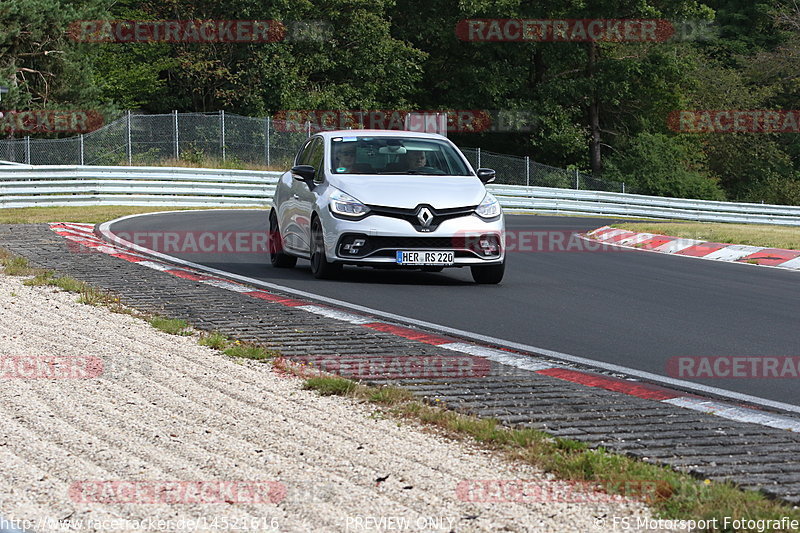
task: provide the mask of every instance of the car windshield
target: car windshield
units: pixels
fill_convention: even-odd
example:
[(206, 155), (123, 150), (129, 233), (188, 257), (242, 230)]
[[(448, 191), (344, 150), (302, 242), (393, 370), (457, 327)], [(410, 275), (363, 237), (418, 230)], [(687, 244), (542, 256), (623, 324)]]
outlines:
[(354, 136), (352, 137), (335, 137), (331, 139), (331, 172), (338, 174), (412, 174), (435, 175), (468, 176), (472, 175), (468, 168), (456, 150), (449, 143), (435, 139), (400, 137), (380, 137)]

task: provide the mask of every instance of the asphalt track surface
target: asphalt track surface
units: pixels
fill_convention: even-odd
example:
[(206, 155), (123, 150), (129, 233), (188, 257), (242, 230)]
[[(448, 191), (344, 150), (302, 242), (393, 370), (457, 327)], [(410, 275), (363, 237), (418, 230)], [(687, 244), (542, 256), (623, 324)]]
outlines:
[[(611, 219), (506, 215), (508, 233), (533, 244), (508, 254), (505, 278), (499, 286), (474, 285), (468, 268), (446, 269), (440, 274), (347, 267), (340, 279), (331, 282), (312, 278), (307, 261), (299, 260), (296, 269), (272, 269), (265, 253), (166, 253), (210, 267), (424, 321), (665, 376), (670, 358), (681, 356), (800, 356), (800, 272), (704, 260), (602, 246), (590, 251), (563, 251), (564, 246), (546, 244), (572, 232), (584, 232), (615, 221)], [(217, 210), (167, 213), (132, 218), (112, 224), (113, 233), (232, 231), (262, 232), (267, 230), (267, 210)], [(715, 378), (691, 379), (697, 383), (800, 406), (800, 377), (778, 378)], [(542, 234), (543, 248), (536, 244)]]

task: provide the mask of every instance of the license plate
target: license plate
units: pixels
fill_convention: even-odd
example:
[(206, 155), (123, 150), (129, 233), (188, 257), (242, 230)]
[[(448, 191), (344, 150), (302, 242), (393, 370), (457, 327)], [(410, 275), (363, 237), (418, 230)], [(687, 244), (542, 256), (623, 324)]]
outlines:
[(431, 251), (416, 250), (412, 251), (396, 251), (396, 263), (403, 265), (434, 265), (441, 266), (452, 265), (454, 262), (454, 251)]

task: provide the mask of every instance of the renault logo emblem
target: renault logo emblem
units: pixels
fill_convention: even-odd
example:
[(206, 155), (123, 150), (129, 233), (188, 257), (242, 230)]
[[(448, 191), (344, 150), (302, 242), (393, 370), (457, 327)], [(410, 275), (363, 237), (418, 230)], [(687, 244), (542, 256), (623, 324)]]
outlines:
[(429, 227), (433, 220), (434, 216), (432, 212), (426, 207), (422, 207), (418, 212), (417, 217), (422, 227)]

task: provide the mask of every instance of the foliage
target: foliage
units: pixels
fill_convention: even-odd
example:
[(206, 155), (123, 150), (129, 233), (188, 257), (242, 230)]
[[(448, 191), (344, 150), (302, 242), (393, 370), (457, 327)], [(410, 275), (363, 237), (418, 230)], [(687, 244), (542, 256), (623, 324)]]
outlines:
[[(640, 184), (652, 193), (720, 197), (797, 203), (797, 177), (800, 170), (800, 136), (796, 134), (685, 134), (667, 128), (668, 113), (683, 109), (794, 109), (800, 93), (800, 6), (788, 0), (702, 0), (623, 0), (528, 2), (521, 0), (226, 0), (215, 2), (180, 0), (121, 0), (112, 4), (98, 0), (5, 0), (0, 7), (0, 81), (12, 88), (0, 105), (6, 109), (51, 108), (101, 109), (108, 118), (127, 108), (150, 113), (173, 111), (205, 112), (221, 110), (258, 117), (284, 110), (428, 109), (433, 110), (505, 110), (535, 117), (532, 130), (451, 134), (454, 142), (497, 152), (531, 156), (537, 163), (594, 173), (594, 177)], [(455, 27), (463, 19), (516, 17), (543, 19), (667, 19), (676, 24), (688, 20), (691, 29), (666, 42), (466, 42), (457, 37)], [(264, 43), (79, 43), (68, 38), (69, 23), (79, 19), (154, 20), (279, 20), (288, 29), (284, 41)], [(181, 155), (200, 160), (198, 154)]]
[(640, 194), (718, 200), (724, 199), (724, 194), (714, 179), (702, 171), (702, 153), (697, 146), (682, 138), (663, 134), (640, 133), (636, 135), (619, 155), (613, 155), (608, 163), (609, 169), (606, 175), (619, 181), (627, 180)]

